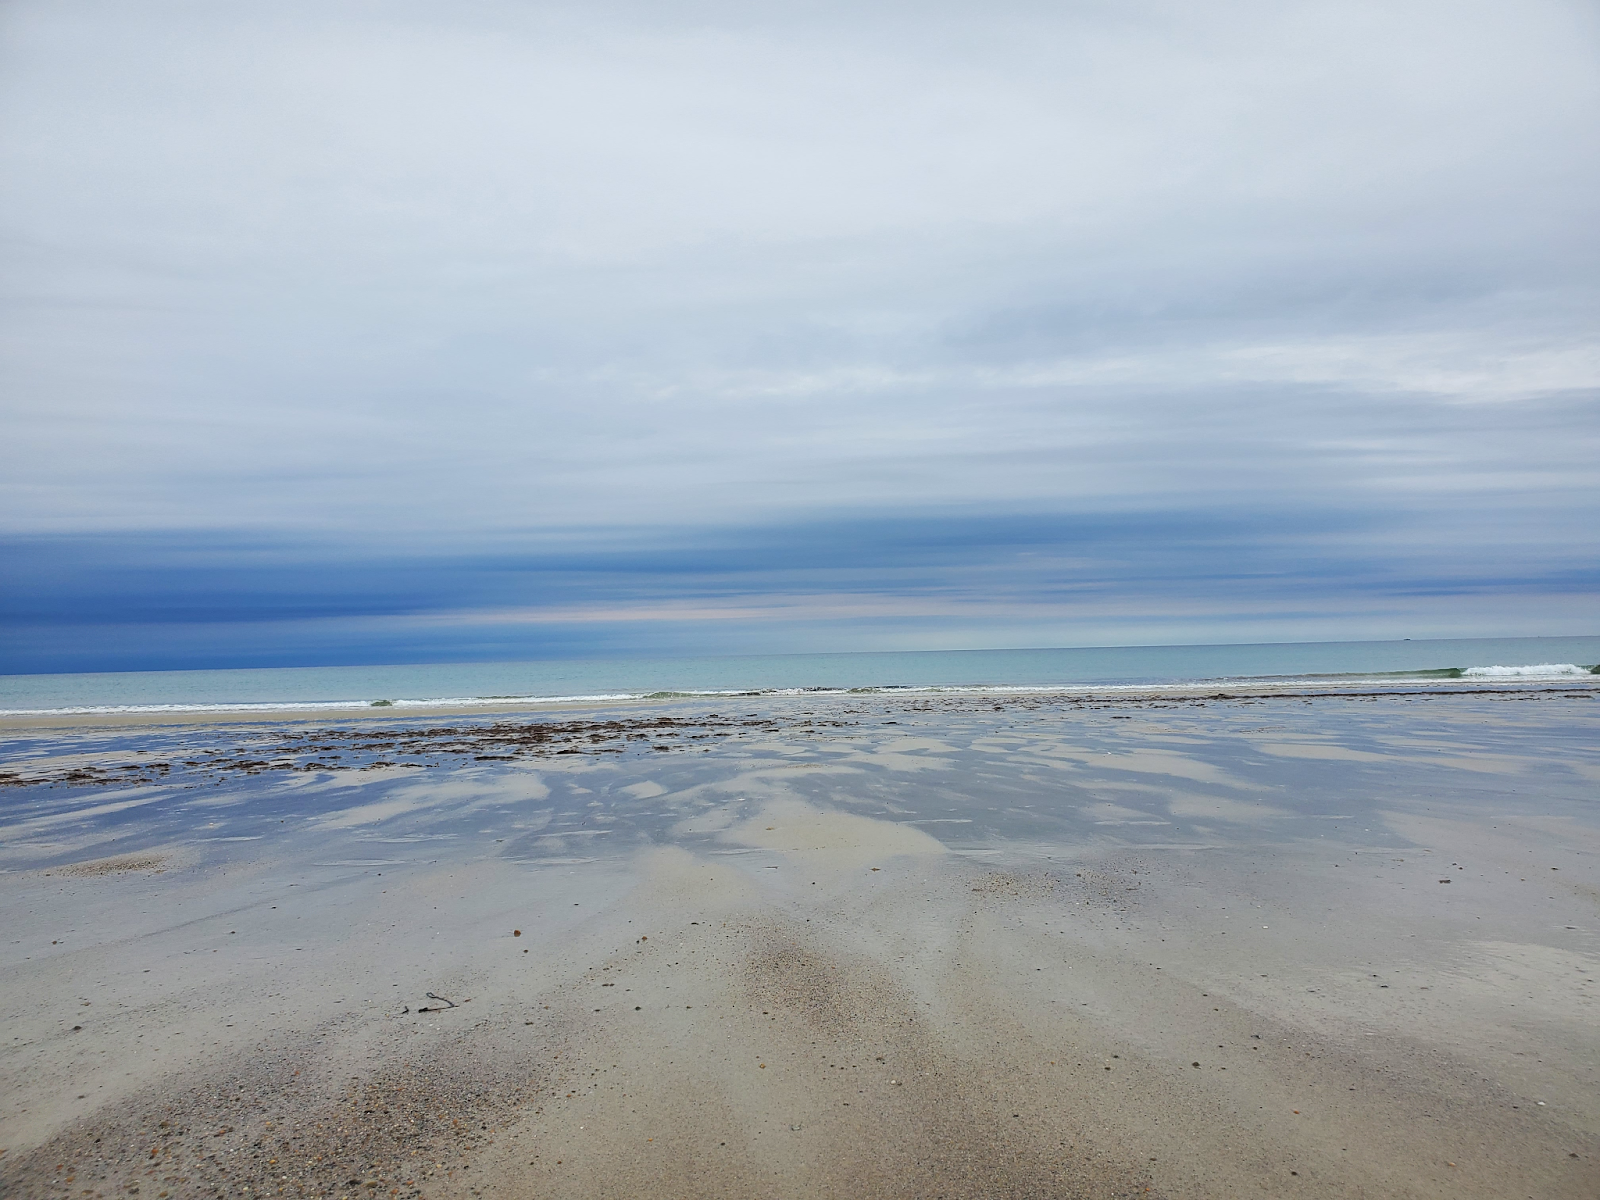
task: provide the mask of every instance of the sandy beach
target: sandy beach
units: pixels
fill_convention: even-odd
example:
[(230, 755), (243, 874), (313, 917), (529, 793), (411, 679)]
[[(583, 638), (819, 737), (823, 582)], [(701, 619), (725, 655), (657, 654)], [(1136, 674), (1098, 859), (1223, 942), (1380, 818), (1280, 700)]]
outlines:
[(952, 4), (4, 0), (0, 42), (0, 1200), (1600, 1200), (1600, 176), (1596, 2)]
[(208, 1196), (1594, 1197), (1600, 1179), (1600, 688), (1569, 687), (1478, 694), (1237, 697), (869, 696), (613, 705), (588, 711), (170, 721), (13, 721), (3, 732), (3, 975), (9, 1023), (0, 1060), (0, 1192), (14, 1197)]

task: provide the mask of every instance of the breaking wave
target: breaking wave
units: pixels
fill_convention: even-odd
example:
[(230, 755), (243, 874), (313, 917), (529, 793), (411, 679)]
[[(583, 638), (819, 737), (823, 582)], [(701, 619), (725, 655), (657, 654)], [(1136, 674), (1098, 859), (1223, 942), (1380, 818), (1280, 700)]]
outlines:
[(1490, 679), (1555, 678), (1600, 674), (1600, 666), (1588, 667), (1568, 663), (1560, 664), (1545, 664), (1514, 666), (1502, 666), (1498, 665), (1469, 667), (1462, 670), (1462, 678)]

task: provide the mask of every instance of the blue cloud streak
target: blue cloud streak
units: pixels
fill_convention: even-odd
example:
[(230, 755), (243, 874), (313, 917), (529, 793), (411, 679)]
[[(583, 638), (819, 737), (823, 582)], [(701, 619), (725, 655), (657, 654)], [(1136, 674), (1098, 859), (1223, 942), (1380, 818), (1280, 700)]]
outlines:
[[(1371, 622), (1376, 612), (1412, 633), (1461, 632), (1460, 614), (1520, 611), (1522, 632), (1574, 632), (1575, 608), (1600, 585), (1600, 569), (1451, 554), (1423, 562), (1405, 538), (1384, 550), (1395, 523), (1370, 514), (1237, 513), (948, 515), (819, 521), (756, 528), (607, 532), (585, 546), (572, 535), (517, 549), (494, 546), (407, 553), (339, 541), (294, 541), (234, 534), (13, 537), (0, 546), (5, 563), (0, 611), (0, 672), (438, 661), (667, 653), (772, 652), (873, 645), (901, 648), (1158, 641), (1188, 631), (1180, 640), (1239, 640), (1265, 629), (1286, 636), (1341, 636), (1343, 615)], [(1557, 601), (1542, 620), (1528, 618), (1528, 597)]]

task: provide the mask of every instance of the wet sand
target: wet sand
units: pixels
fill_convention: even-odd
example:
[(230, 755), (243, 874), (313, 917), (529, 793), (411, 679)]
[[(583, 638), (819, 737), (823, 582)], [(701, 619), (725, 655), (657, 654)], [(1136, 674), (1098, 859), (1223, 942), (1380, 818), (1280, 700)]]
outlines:
[(6, 732), (0, 886), (8, 927), (0, 957), (10, 1017), (0, 1068), (0, 1189), (6, 1196), (1310, 1196), (1593, 1197), (1600, 1177), (1600, 691), (1584, 688), (1479, 694), (1252, 698), (850, 697), (619, 706), (580, 712), (12, 727)]

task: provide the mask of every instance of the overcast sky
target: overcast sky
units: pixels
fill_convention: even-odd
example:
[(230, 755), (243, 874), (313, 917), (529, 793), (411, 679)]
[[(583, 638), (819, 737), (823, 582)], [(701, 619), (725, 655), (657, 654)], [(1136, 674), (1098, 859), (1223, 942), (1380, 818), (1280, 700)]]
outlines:
[(194, 3), (10, 0), (0, 7), (0, 584), (0, 670), (563, 655), (1600, 633), (1600, 18), (1591, 2), (966, 3)]

